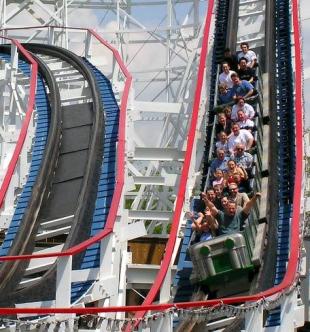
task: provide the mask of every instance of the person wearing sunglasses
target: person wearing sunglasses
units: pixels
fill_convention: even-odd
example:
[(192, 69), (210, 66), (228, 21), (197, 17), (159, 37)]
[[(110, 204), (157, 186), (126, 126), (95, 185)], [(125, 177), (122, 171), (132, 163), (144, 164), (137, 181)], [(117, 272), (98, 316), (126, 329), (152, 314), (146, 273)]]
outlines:
[(249, 198), (247, 194), (243, 192), (244, 193), (240, 193), (239, 190), (238, 185), (235, 183), (230, 183), (228, 187), (229, 191), (229, 194), (228, 199), (231, 201), (235, 202), (237, 205), (237, 206), (241, 206), (243, 208), (249, 200)]
[(245, 151), (245, 146), (241, 143), (237, 143), (239, 144), (236, 144), (233, 155), (233, 158), (238, 166), (243, 167), (248, 173), (252, 171), (251, 170), (253, 166), (253, 156), (249, 153)]

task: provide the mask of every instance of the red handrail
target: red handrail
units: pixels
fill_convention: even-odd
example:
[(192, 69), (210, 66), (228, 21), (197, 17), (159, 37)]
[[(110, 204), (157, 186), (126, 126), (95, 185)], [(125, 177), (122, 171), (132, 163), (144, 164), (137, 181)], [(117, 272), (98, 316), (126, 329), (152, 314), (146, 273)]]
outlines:
[(35, 95), (37, 80), (37, 63), (18, 41), (11, 38), (1, 37), (0, 38), (12, 41), (10, 42), (16, 45), (16, 46), (24, 56), (31, 64), (30, 86), (28, 104), (26, 113), (20, 133), (12, 156), (7, 169), (5, 176), (1, 185), (0, 192), (0, 209), (2, 206), (15, 169), (22, 149), (24, 144), (29, 125), (32, 115), (34, 107), (35, 99)]
[[(65, 28), (86, 31), (90, 33), (102, 44), (109, 49), (110, 49), (113, 55), (120, 67), (126, 79), (123, 93), (121, 101), (120, 113), (118, 131), (119, 132), (118, 137), (117, 158), (118, 162), (115, 187), (110, 209), (104, 229), (96, 235), (89, 239), (62, 252), (54, 252), (42, 254), (25, 255), (15, 256), (1, 256), (0, 261), (24, 260), (29, 259), (33, 259), (55, 257), (68, 256), (77, 254), (89, 247), (91, 245), (101, 240), (112, 233), (121, 197), (121, 195), (124, 183), (125, 165), (125, 133), (126, 113), (130, 88), (132, 81), (132, 77), (122, 60), (119, 52), (92, 29), (75, 28), (67, 27), (56, 27), (59, 28)], [(15, 30), (15, 28), (10, 28), (2, 30)], [(27, 27), (26, 29), (38, 28), (39, 27)], [(41, 28), (49, 28), (48, 26), (40, 27)]]

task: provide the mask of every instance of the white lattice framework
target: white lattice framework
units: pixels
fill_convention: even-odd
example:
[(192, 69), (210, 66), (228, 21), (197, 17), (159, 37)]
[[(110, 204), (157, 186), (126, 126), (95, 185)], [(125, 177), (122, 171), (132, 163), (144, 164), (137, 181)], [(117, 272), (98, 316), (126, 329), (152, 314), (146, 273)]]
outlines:
[[(127, 287), (138, 285), (143, 288), (149, 288), (159, 267), (131, 265), (127, 250), (127, 241), (143, 236), (149, 238), (168, 238), (171, 219), (178, 190), (178, 184), (186, 147), (188, 127), (191, 116), (203, 29), (203, 25), (207, 1), (194, 0), (140, 1), (123, 0), (111, 1), (0, 1), (2, 34), (26, 42), (50, 43), (67, 48), (87, 58), (105, 73), (109, 73), (116, 94), (121, 96), (124, 86), (124, 82), (109, 55), (84, 33), (63, 27), (77, 27), (92, 28), (118, 49), (133, 78), (133, 87), (127, 117), (127, 177), (125, 185), (124, 206), (120, 207), (122, 220), (120, 232), (127, 235), (120, 236), (121, 244), (117, 245), (115, 239), (107, 245), (116, 246), (118, 254), (109, 256), (116, 267), (113, 271), (122, 277), (126, 272), (129, 279)], [(204, 137), (201, 134), (195, 144), (198, 148), (194, 154), (186, 196), (184, 211), (189, 207), (189, 200), (196, 183), (199, 183), (199, 169), (203, 155)], [(207, 89), (204, 84), (201, 101), (199, 119), (197, 129), (204, 131)], [(114, 300), (102, 303), (109, 304), (125, 304), (125, 297), (116, 296)], [(170, 297), (171, 276), (166, 283), (165, 298)], [(26, 26), (50, 26), (50, 29), (17, 29)], [(119, 293), (126, 288), (126, 279), (121, 277)], [(21, 168), (28, 169), (28, 165), (24, 164)], [(178, 248), (176, 245), (175, 256)]]
[[(116, 45), (134, 78), (135, 91), (132, 95), (132, 103), (128, 118), (128, 164), (129, 176), (127, 185), (128, 195), (127, 205), (133, 210), (152, 210), (169, 212), (173, 210), (174, 195), (186, 140), (188, 121), (191, 110), (199, 50), (205, 6), (204, 1), (174, 1), (80, 1), (1, 1), (1, 22), (3, 28), (16, 27), (27, 24), (31, 26), (41, 25), (72, 26), (94, 28), (106, 39)], [(59, 30), (54, 41), (59, 45), (72, 48), (80, 49), (68, 30)], [(36, 32), (12, 31), (10, 35), (23, 40), (39, 42), (46, 38), (46, 34)], [(167, 217), (163, 217), (157, 222), (148, 224), (148, 233), (152, 235), (156, 225), (166, 222)], [(103, 64), (99, 54), (92, 54), (92, 62)], [(142, 218), (140, 212), (138, 216), (130, 213), (129, 218), (135, 220)], [(118, 77), (114, 77), (113, 82), (117, 88), (120, 83)], [(161, 228), (163, 234), (167, 234), (167, 226)], [(80, 16), (85, 17), (80, 21)]]

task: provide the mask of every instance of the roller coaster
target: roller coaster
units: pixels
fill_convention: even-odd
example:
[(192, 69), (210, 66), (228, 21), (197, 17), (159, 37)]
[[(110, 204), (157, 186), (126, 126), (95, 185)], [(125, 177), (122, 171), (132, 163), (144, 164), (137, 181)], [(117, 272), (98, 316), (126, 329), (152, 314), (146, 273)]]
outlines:
[[(0, 90), (1, 99), (0, 202), (0, 330), (70, 331), (74, 330), (123, 331), (295, 331), (309, 321), (309, 290), (307, 216), (304, 224), (304, 148), (301, 40), (298, 0), (248, 1), (237, 0), (115, 1), (35, 1), (1, 1)], [(255, 110), (255, 147), (252, 151), (254, 162), (249, 181), (251, 194), (262, 193), (251, 205), (251, 211), (241, 231), (197, 243), (187, 211), (201, 212), (200, 193), (206, 191), (212, 178), (211, 164), (214, 158), (217, 135), (219, 100), (218, 82), (225, 48), (238, 51), (241, 42), (248, 42), (257, 55), (255, 97), (251, 102)], [(149, 29), (148, 22), (157, 26)], [(101, 22), (109, 22), (101, 29)]]

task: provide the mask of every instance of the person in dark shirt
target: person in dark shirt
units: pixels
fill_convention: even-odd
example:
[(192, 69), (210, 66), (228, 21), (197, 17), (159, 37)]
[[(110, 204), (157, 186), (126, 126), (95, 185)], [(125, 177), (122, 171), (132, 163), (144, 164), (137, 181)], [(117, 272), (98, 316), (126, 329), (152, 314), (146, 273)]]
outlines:
[(204, 195), (202, 197), (206, 205), (210, 210), (211, 214), (218, 220), (219, 226), (219, 235), (227, 234), (231, 234), (242, 230), (243, 225), (245, 221), (248, 217), (252, 208), (257, 200), (257, 199), (261, 197), (261, 193), (257, 192), (246, 204), (242, 209), (237, 209), (237, 204), (234, 202), (229, 200), (225, 207), (224, 212), (217, 209), (213, 203)]
[(223, 185), (218, 184), (213, 187), (216, 197), (216, 199), (214, 203), (215, 207), (221, 210), (223, 209), (222, 200), (222, 199), (224, 196), (224, 189)]
[(231, 120), (226, 118), (226, 117), (225, 113), (218, 113), (217, 122), (215, 129), (216, 131), (216, 135), (218, 138), (219, 133), (223, 131), (228, 135), (232, 134), (231, 133)]
[(231, 91), (231, 89), (228, 89), (225, 83), (221, 83), (223, 84), (219, 84), (218, 89), (219, 87), (218, 103), (219, 105), (228, 104), (233, 104), (234, 102), (233, 95)]
[(231, 70), (236, 71), (238, 70), (238, 59), (237, 55), (232, 53), (229, 47), (224, 50), (224, 56), (222, 62), (227, 62), (229, 65), (231, 69)]
[[(220, 204), (220, 199), (218, 199), (213, 188), (214, 187), (209, 187), (208, 189), (207, 187), (206, 193), (201, 193), (201, 198), (204, 194), (205, 194), (209, 201), (212, 202), (217, 208)], [(201, 199), (201, 201), (205, 210), (205, 206), (206, 207), (204, 202), (202, 198)]]
[(224, 113), (226, 117), (226, 120), (232, 122), (232, 108), (230, 106), (226, 106), (223, 110)]
[(257, 79), (256, 74), (255, 76), (255, 71), (254, 69), (247, 66), (248, 61), (246, 58), (242, 57), (239, 61), (239, 69), (237, 70), (240, 80), (245, 80), (253, 84)]
[(211, 187), (209, 188), (207, 188), (206, 193), (207, 198), (213, 203), (215, 202), (216, 196), (213, 188)]

